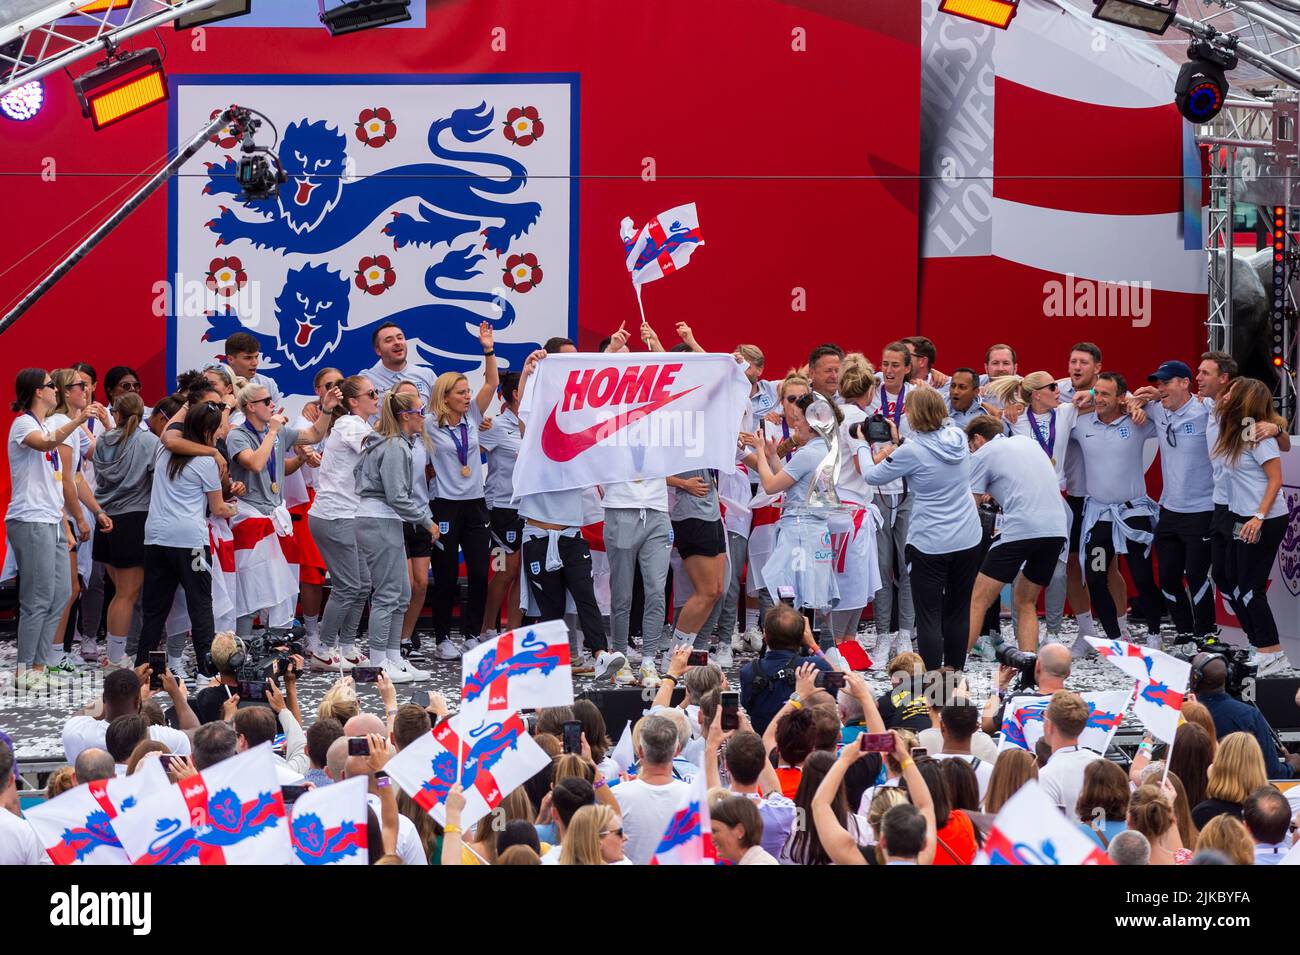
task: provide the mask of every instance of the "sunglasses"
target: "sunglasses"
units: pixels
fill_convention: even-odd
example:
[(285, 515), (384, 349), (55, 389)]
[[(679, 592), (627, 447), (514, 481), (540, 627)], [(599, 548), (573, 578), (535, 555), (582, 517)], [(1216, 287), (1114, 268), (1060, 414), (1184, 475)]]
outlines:
[(1040, 386), (1034, 391), (1046, 389), (1050, 390), (1054, 392), (1058, 390), (1058, 382), (1050, 382), (1050, 383)]
[(48, 380), (40, 387), (48, 389), (56, 389), (57, 387), (55, 382)]
[(268, 396), (261, 399), (249, 400), (248, 405), (265, 404), (268, 406), (272, 405), (274, 401), (274, 397)]
[(322, 383), (322, 387), (327, 391), (340, 386), (344, 380), (340, 379), (338, 380), (330, 381)]
[(365, 396), (371, 399), (376, 399), (379, 395), (379, 391), (372, 389), (368, 391), (361, 393)]
[(792, 396), (787, 395), (784, 399), (787, 403), (793, 404), (798, 402), (804, 395)]
[(139, 391), (141, 386), (139, 382), (131, 381), (123, 381), (118, 383), (117, 389), (127, 391)]
[(624, 829), (620, 827), (621, 828), (602, 831), (600, 835), (602, 838), (611, 834), (615, 834), (621, 838), (626, 838)]
[(89, 383), (82, 381), (78, 381), (72, 383), (67, 386), (67, 390), (78, 389), (86, 389), (89, 387)]
[(398, 412), (399, 415), (411, 415), (423, 417), (426, 413), (424, 408), (406, 410)]

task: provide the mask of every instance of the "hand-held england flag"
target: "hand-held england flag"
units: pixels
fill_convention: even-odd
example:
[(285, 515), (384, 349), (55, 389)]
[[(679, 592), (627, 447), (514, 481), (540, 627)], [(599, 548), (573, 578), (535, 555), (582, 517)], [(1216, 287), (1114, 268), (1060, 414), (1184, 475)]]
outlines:
[(133, 807), (143, 796), (168, 787), (169, 781), (158, 759), (144, 759), (134, 774), (80, 785), (30, 809), (24, 815), (36, 833), (52, 863), (56, 865), (82, 864), (91, 865), (129, 865), (130, 861), (114, 829), (114, 821), (119, 814)]
[(1133, 706), (1134, 713), (1155, 737), (1172, 744), (1181, 715), (1181, 709), (1189, 683), (1191, 662), (1179, 659), (1161, 651), (1119, 641), (1103, 640), (1089, 637), (1088, 642), (1096, 648), (1099, 654), (1124, 672), (1137, 680), (1137, 691)]
[(626, 773), (635, 762), (635, 755), (632, 737), (632, 724), (629, 720), (625, 725), (622, 733), (611, 754), (612, 759), (619, 765), (620, 771)]
[(705, 774), (699, 773), (691, 783), (681, 803), (669, 821), (667, 828), (650, 861), (650, 865), (717, 865), (717, 856), (712, 840)]
[(143, 798), (135, 807), (119, 815), (113, 826), (134, 865), (167, 865), (196, 863), (202, 865), (250, 864), (286, 864), (294, 860), (284, 804), (269, 741), (223, 761), (198, 774)]
[(623, 218), (620, 224), (620, 233), (626, 253), (626, 262), (634, 287), (656, 280), (685, 266), (696, 247), (704, 244), (695, 203), (688, 203), (668, 210), (652, 218), (638, 230), (630, 217)]
[(365, 865), (369, 864), (367, 830), (368, 817), (367, 778), (355, 777), (305, 793), (293, 805), (290, 826), (293, 848), (299, 863), (312, 866), (344, 864)]
[(386, 764), (385, 770), (413, 799), (441, 825), (445, 822), (445, 798), (459, 778), (466, 800), (461, 823), (466, 830), (490, 812), (512, 791), (551, 762), (545, 751), (535, 743), (518, 713), (475, 724), (460, 714), (440, 723), (427, 735), (406, 747)]
[(1052, 804), (1037, 781), (1030, 779), (1005, 804), (996, 817), (983, 849), (974, 861), (976, 865), (1111, 865), (1108, 855), (1088, 838)]
[[(1080, 693), (1089, 709), (1088, 723), (1079, 741), (1079, 746), (1099, 753), (1105, 753), (1112, 737), (1122, 722), (1124, 714), (1133, 697), (1131, 689)], [(999, 752), (1014, 748), (1032, 751), (1043, 733), (1043, 716), (1051, 696), (1019, 696), (1011, 699), (1005, 709), (1001, 726)]]
[(508, 631), (466, 653), (462, 661), (463, 676), (460, 714), (464, 720), (476, 724), (492, 718), (501, 718), (522, 709), (570, 705), (574, 701), (568, 630), (562, 619)]

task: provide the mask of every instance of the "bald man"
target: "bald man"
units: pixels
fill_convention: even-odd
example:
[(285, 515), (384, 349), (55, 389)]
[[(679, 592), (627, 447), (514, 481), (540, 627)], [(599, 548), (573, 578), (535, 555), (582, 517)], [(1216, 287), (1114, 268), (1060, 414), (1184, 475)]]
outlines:
[[(361, 714), (349, 720), (345, 726), (345, 736), (336, 739), (327, 750), (326, 773), (336, 783), (348, 778), (368, 777), (367, 801), (377, 818), (382, 819), (382, 808), (375, 776), (366, 756), (348, 756), (348, 739), (373, 733), (386, 737), (386, 728), (380, 720), (371, 714)], [(412, 821), (403, 814), (399, 814), (396, 852), (407, 865), (428, 865), (425, 848)], [(354, 732), (359, 727), (370, 727), (362, 732)], [(389, 784), (395, 786), (395, 782), (388, 780)]]
[(80, 785), (98, 781), (113, 779), (115, 775), (115, 764), (113, 758), (106, 750), (98, 748), (87, 748), (78, 755), (74, 764), (74, 773), (76, 784)]
[[(1036, 695), (1049, 696), (1062, 689), (1071, 672), (1072, 656), (1070, 649), (1062, 644), (1050, 643), (1042, 646), (1038, 652), (1035, 667)], [(1011, 682), (1019, 673), (1019, 669), (1003, 665), (999, 667), (997, 678), (997, 692), (991, 695), (986, 702), (981, 721), (984, 732), (991, 735), (999, 731), (1002, 720), (1002, 711), (1006, 701), (1016, 695), (1009, 690)]]

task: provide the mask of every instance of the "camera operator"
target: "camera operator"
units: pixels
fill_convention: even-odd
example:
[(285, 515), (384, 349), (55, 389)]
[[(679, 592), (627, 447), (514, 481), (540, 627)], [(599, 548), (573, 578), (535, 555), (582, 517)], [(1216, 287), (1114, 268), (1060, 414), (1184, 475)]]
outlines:
[(1037, 654), (1029, 654), (1006, 647), (1000, 656), (1005, 660), (1033, 661), (1032, 678), (1037, 690), (1030, 686), (1028, 679), (1022, 679), (1021, 687), (1014, 690), (1010, 689), (1012, 681), (1019, 675), (1026, 676), (1026, 670), (1021, 667), (1004, 662), (999, 667), (996, 679), (996, 692), (987, 699), (982, 715), (982, 727), (985, 733), (992, 735), (1000, 730), (1004, 710), (1008, 701), (1019, 695), (1051, 695), (1064, 688), (1071, 671), (1072, 655), (1069, 649), (1060, 644), (1045, 644)]
[[(820, 670), (829, 671), (833, 669), (829, 662), (820, 654), (810, 657), (801, 656), (804, 650), (817, 650), (805, 616), (788, 604), (778, 603), (764, 617), (764, 638), (767, 649), (765, 655), (744, 665), (739, 673), (741, 703), (750, 718), (754, 731), (761, 735), (773, 718), (790, 699), (795, 686), (795, 669), (805, 663), (810, 663)], [(803, 701), (794, 701), (797, 709)]]
[(1013, 595), (1019, 647), (1032, 653), (1038, 646), (1037, 602), (1040, 592), (1050, 583), (1062, 560), (1068, 532), (1066, 507), (1060, 495), (1058, 474), (1050, 460), (1031, 438), (1020, 435), (1005, 436), (1001, 421), (991, 416), (979, 416), (968, 423), (965, 429), (971, 451), (971, 489), (974, 494), (990, 497), (1001, 506), (1004, 517), (1002, 529), (986, 553), (971, 596), (968, 647), (973, 647), (984, 627), (984, 616), (1004, 585), (1014, 582)]
[(1221, 654), (1202, 652), (1192, 658), (1191, 688), (1195, 695), (1195, 700), (1205, 706), (1213, 719), (1217, 737), (1221, 740), (1228, 734), (1239, 731), (1253, 734), (1263, 754), (1267, 778), (1271, 780), (1300, 778), (1300, 755), (1280, 753), (1273, 729), (1257, 707), (1233, 698), (1227, 693), (1228, 673), (1228, 662)]
[(906, 534), (905, 557), (913, 593), (918, 633), (918, 648), (929, 670), (946, 664), (957, 670), (963, 669), (967, 652), (971, 589), (979, 570), (981, 526), (970, 488), (970, 457), (964, 433), (947, 422), (947, 406), (935, 389), (919, 388), (908, 392), (904, 407), (914, 435), (901, 447), (888, 443), (869, 457), (866, 447), (858, 451), (857, 466), (867, 484), (882, 485), (905, 478), (916, 506)]
[[(238, 706), (241, 679), (255, 682), (265, 688), (265, 702), (278, 712), (283, 707), (298, 726), (301, 735), (301, 718), (298, 705), (296, 681), (303, 664), (303, 657), (281, 655), (270, 672), (251, 675), (241, 670), (255, 663), (246, 644), (232, 633), (226, 632), (215, 635), (209, 655), (216, 674), (216, 681), (198, 692), (194, 698), (193, 708), (201, 724), (223, 719), (223, 709), (232, 698)], [(283, 696), (274, 680), (267, 680), (268, 676), (285, 677), (285, 688)], [(278, 699), (278, 705), (272, 701), (272, 691)]]

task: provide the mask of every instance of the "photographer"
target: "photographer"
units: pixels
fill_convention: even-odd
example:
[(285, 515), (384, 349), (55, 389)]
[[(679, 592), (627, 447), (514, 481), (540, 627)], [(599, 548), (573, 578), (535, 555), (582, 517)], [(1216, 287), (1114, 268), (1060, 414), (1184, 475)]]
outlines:
[(1241, 731), (1251, 734), (1258, 742), (1263, 756), (1268, 780), (1300, 778), (1300, 755), (1280, 753), (1273, 729), (1258, 708), (1228, 695), (1228, 661), (1220, 654), (1201, 652), (1192, 658), (1191, 685), (1196, 701), (1205, 706), (1213, 719), (1217, 737), (1221, 740), (1230, 733)]
[(919, 650), (929, 670), (945, 664), (959, 670), (964, 667), (967, 650), (971, 592), (979, 567), (981, 526), (970, 488), (970, 457), (964, 433), (947, 422), (947, 407), (935, 390), (922, 387), (906, 394), (906, 412), (915, 436), (900, 447), (887, 443), (867, 459), (867, 448), (858, 451), (858, 467), (868, 485), (882, 485), (905, 478), (915, 502), (912, 521), (908, 527), (905, 554), (916, 612)]
[(768, 652), (763, 657), (745, 664), (739, 674), (742, 706), (749, 715), (755, 731), (761, 735), (766, 730), (769, 723), (791, 697), (795, 687), (795, 671), (800, 664), (809, 663), (820, 670), (829, 671), (833, 669), (822, 655), (801, 658), (801, 650), (813, 643), (806, 618), (791, 606), (781, 603), (769, 610), (764, 619), (764, 637)]
[[(1049, 696), (1062, 689), (1071, 672), (1072, 655), (1069, 649), (1060, 644), (1045, 644), (1037, 654), (1029, 654), (1006, 647), (1000, 655), (1005, 659), (1033, 659), (1033, 682), (1036, 686), (1036, 694)], [(1021, 694), (1008, 688), (1017, 675), (1022, 675), (1022, 685), (1028, 691), (1034, 690), (1023, 677), (1026, 673), (1022, 668), (1002, 662), (996, 678), (997, 690), (987, 699), (982, 715), (982, 729), (991, 736), (1000, 730), (1004, 709), (1008, 701)]]
[(971, 450), (972, 493), (992, 498), (1001, 507), (1004, 519), (1001, 531), (987, 551), (971, 597), (968, 646), (973, 647), (983, 628), (985, 615), (1004, 585), (1014, 583), (1013, 600), (1017, 623), (1017, 636), (1020, 649), (1032, 652), (1038, 647), (1037, 599), (1059, 568), (1063, 572), (1064, 549), (1067, 538), (1067, 511), (1059, 492), (1059, 477), (1049, 459), (1030, 438), (1020, 435), (1004, 436), (1001, 421), (991, 416), (976, 417), (965, 428)]

